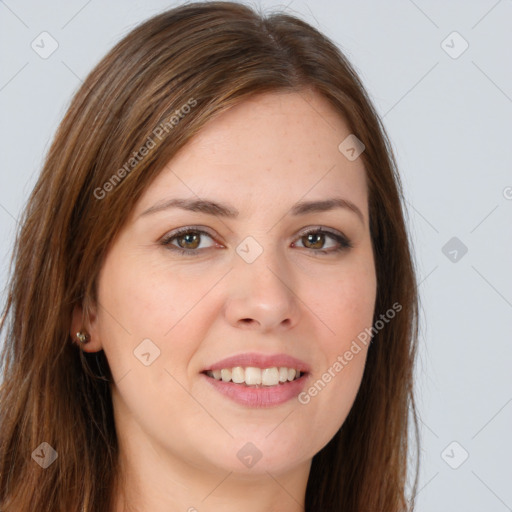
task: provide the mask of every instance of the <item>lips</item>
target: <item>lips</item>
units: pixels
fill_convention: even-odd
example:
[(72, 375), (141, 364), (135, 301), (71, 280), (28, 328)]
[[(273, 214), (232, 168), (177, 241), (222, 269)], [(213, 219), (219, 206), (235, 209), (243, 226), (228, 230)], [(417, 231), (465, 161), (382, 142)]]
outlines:
[(241, 367), (254, 367), (264, 369), (274, 367), (282, 367), (293, 368), (302, 372), (300, 373), (308, 373), (311, 371), (309, 365), (303, 361), (287, 354), (282, 353), (278, 354), (260, 354), (252, 352), (253, 353), (245, 353), (229, 357), (216, 362), (203, 369), (200, 373), (204, 373), (209, 370), (218, 370), (240, 366)]

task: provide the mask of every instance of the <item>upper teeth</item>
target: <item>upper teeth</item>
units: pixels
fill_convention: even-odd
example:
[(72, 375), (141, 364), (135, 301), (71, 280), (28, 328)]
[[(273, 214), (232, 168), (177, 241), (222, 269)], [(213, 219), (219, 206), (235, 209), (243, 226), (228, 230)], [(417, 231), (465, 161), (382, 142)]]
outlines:
[(274, 367), (262, 369), (255, 367), (242, 367), (238, 366), (230, 369), (213, 370), (207, 371), (207, 375), (216, 379), (226, 382), (232, 381), (239, 384), (244, 383), (248, 385), (261, 385), (272, 386), (289, 381), (293, 380), (300, 377), (300, 371), (291, 368), (283, 367)]

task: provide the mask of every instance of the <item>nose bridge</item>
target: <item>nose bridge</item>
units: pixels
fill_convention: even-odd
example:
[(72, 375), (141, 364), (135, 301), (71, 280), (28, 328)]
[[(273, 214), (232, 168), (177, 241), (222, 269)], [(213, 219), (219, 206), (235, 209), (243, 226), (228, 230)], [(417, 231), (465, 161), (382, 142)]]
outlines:
[(293, 276), (286, 264), (286, 260), (280, 252), (277, 244), (262, 244), (252, 237), (247, 237), (237, 246), (233, 269), (230, 273), (232, 282), (227, 312), (229, 319), (232, 323), (244, 324), (255, 323), (266, 329), (272, 328), (284, 323), (294, 323), (298, 312), (295, 294), (293, 292)]

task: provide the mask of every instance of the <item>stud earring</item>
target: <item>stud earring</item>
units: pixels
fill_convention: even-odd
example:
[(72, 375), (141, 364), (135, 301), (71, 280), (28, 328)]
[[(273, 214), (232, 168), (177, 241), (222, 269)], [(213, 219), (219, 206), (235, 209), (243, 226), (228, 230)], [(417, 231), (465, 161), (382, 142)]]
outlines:
[(84, 344), (90, 341), (90, 335), (85, 331), (80, 331), (76, 333), (76, 338), (79, 343)]

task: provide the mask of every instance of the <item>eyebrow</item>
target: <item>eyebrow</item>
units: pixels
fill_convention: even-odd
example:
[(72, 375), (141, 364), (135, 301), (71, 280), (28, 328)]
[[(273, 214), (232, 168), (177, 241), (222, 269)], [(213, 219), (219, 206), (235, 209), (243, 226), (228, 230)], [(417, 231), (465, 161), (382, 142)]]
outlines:
[[(235, 208), (226, 204), (204, 199), (190, 199), (172, 198), (158, 203), (144, 211), (139, 217), (169, 209), (176, 208), (194, 212), (199, 212), (211, 215), (234, 219), (238, 217), (239, 211)], [(339, 197), (334, 197), (323, 200), (299, 202), (292, 207), (290, 213), (293, 216), (303, 215), (316, 212), (323, 212), (339, 208), (346, 209), (356, 214), (364, 225), (364, 217), (360, 209), (352, 202), (346, 199)]]

